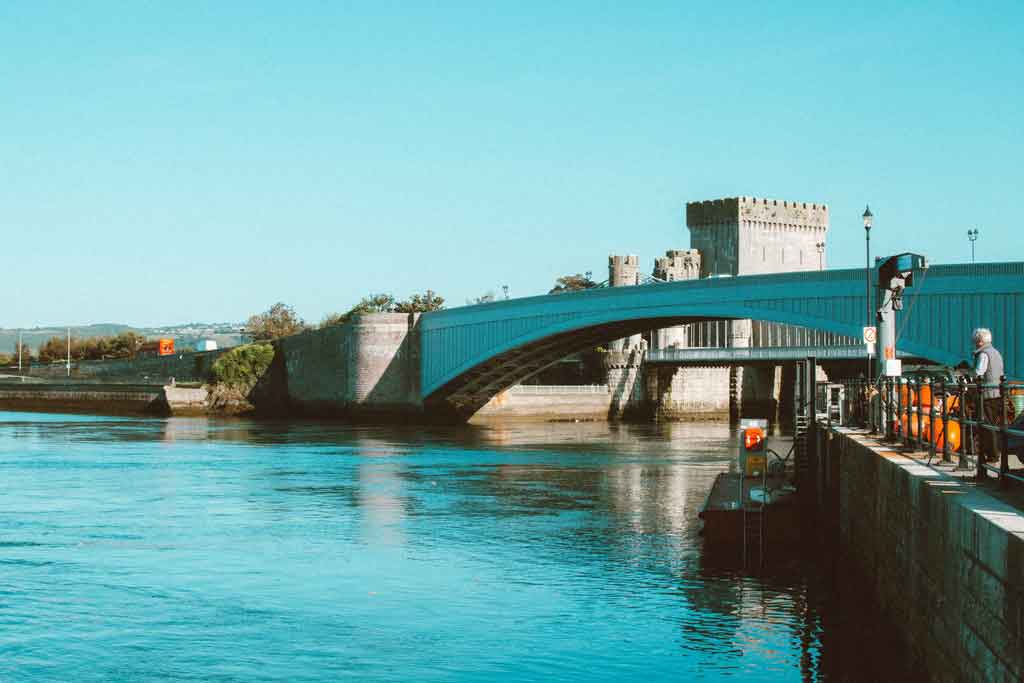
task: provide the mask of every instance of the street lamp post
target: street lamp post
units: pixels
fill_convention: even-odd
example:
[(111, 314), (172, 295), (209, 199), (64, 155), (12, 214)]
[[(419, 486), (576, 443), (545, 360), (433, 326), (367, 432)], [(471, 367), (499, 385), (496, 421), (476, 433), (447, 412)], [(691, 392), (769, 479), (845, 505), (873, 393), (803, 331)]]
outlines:
[(823, 253), (826, 246), (824, 242), (817, 242), (815, 245), (819, 258), (819, 271), (823, 270)]
[(506, 285), (502, 285), (503, 295), (504, 293), (504, 297), (507, 301), (509, 298), (509, 285), (505, 284)]
[[(871, 297), (871, 273), (870, 250), (870, 233), (873, 221), (873, 215), (870, 210), (869, 206), (866, 205), (865, 211), (862, 216), (866, 240), (866, 290), (867, 326), (872, 326), (873, 320), (873, 309)], [(873, 380), (871, 369), (871, 357), (870, 352), (867, 352), (867, 373), (866, 378), (869, 382)]]
[(975, 261), (975, 242), (977, 241), (979, 233), (978, 229), (968, 229), (967, 234), (968, 238), (971, 244), (971, 253), (972, 263), (976, 262)]

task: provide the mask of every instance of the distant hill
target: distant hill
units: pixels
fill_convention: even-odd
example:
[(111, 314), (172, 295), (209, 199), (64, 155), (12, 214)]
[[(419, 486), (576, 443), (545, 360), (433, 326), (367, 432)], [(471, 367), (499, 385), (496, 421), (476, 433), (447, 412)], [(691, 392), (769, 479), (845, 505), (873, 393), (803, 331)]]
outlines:
[[(241, 344), (241, 323), (193, 323), (155, 327), (138, 327), (114, 323), (100, 323), (83, 326), (71, 326), (71, 336), (78, 338), (89, 338), (103, 336), (111, 336), (130, 331), (153, 339), (170, 337), (175, 339), (177, 348), (183, 350), (192, 349), (201, 339), (214, 339), (220, 348)], [(65, 337), (68, 329), (65, 325), (20, 329), (24, 343), (35, 352), (44, 341), (54, 336)], [(9, 353), (15, 351), (19, 333), (18, 329), (0, 328), (0, 353)]]

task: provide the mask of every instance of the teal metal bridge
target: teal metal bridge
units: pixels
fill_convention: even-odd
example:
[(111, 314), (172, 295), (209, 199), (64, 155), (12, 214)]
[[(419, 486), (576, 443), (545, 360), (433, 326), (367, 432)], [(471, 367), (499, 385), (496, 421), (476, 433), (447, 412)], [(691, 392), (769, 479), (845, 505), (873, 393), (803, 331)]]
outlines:
[[(689, 322), (720, 319), (746, 319), (770, 321), (859, 338), (866, 321), (865, 270), (851, 269), (670, 282), (514, 299), (423, 314), (420, 320), (420, 389), (426, 406), (467, 415), (482, 407), (496, 393), (514, 385), (561, 358), (617, 338)], [(897, 317), (897, 352), (951, 366), (971, 357), (971, 330), (988, 326), (1005, 358), (1008, 376), (1024, 376), (1024, 262), (934, 266), (915, 275), (915, 285), (905, 294), (905, 308)]]

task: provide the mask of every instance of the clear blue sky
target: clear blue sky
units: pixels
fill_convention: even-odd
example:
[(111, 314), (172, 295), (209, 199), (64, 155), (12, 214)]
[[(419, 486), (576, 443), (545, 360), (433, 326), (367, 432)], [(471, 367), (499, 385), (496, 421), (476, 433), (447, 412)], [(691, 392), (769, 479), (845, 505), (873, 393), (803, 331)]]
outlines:
[(663, 250), (689, 246), (683, 211), (687, 201), (741, 195), (825, 202), (831, 207), (830, 266), (862, 265), (864, 202), (875, 211), (874, 253), (918, 250), (937, 262), (969, 260), (968, 228), (979, 227), (978, 260), (1024, 260), (1020, 221), (1024, 151), (1024, 3), (968, 3), (474, 3), (208, 2), (21, 2), (0, 4), (0, 220), (3, 226), (0, 327), (117, 321), (136, 325), (241, 319), (282, 299), (314, 323), (327, 311), (343, 311), (371, 290), (405, 295), (430, 286), (455, 304), (508, 283), (513, 297), (541, 293), (561, 274), (590, 270), (602, 275), (609, 252), (639, 254), (646, 270)]

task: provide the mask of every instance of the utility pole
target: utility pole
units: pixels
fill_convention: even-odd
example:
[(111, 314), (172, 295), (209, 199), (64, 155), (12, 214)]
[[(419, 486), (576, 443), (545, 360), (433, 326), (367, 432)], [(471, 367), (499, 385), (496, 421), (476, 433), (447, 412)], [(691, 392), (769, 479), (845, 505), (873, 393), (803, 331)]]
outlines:
[(67, 359), (66, 364), (67, 376), (70, 377), (71, 361), (71, 338), (70, 327), (68, 327), (67, 332)]
[(19, 330), (18, 345), (18, 372), (20, 376), (22, 373), (22, 351), (23, 347), (22, 332), (23, 331)]
[(967, 232), (968, 238), (971, 244), (971, 262), (974, 263), (975, 261), (975, 243), (978, 238), (979, 233), (978, 229), (969, 229)]
[[(862, 217), (865, 230), (866, 242), (866, 295), (867, 321), (866, 325), (870, 327), (874, 323), (873, 308), (874, 310), (871, 294), (871, 274), (870, 251), (870, 232), (873, 221), (873, 215), (870, 211), (870, 207), (866, 205), (865, 211)], [(873, 378), (871, 370), (871, 355), (869, 351), (867, 354), (867, 371), (866, 380), (873, 383)]]

